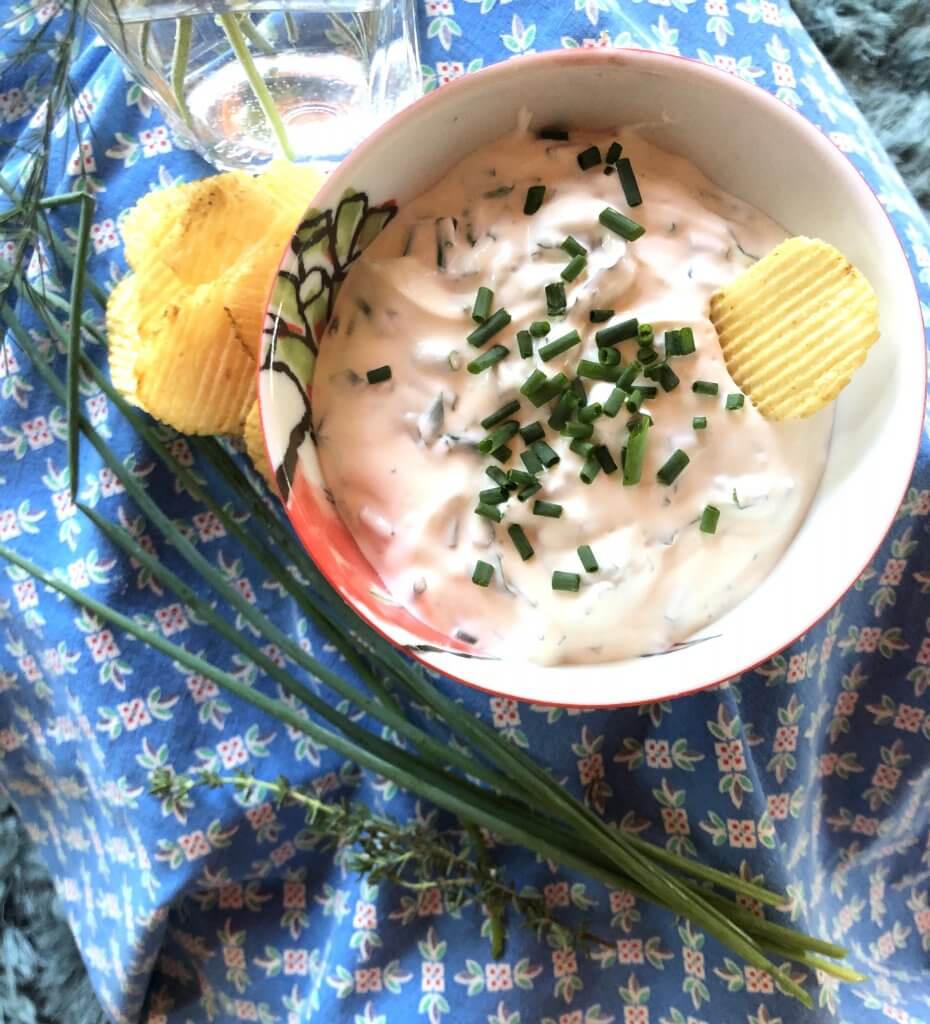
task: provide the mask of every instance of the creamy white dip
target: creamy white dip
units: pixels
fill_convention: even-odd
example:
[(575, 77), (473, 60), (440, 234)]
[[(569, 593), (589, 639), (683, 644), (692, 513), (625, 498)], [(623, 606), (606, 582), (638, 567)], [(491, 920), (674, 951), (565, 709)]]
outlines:
[[(342, 288), (313, 378), (313, 415), (323, 474), (340, 515), (393, 595), (429, 624), (473, 643), (478, 652), (546, 663), (605, 661), (666, 650), (719, 617), (754, 589), (783, 554), (806, 513), (825, 465), (832, 411), (799, 422), (767, 423), (747, 401), (740, 411), (725, 410), (726, 395), (738, 392), (724, 364), (708, 311), (710, 294), (784, 239), (785, 232), (761, 212), (720, 191), (691, 164), (647, 144), (630, 131), (611, 134), (573, 132), (569, 142), (543, 140), (521, 129), (474, 153), (404, 208), (359, 260)], [(640, 484), (624, 487), (621, 472), (600, 472), (589, 486), (578, 477), (584, 459), (569, 449), (571, 439), (546, 426), (546, 440), (562, 461), (538, 475), (542, 490), (525, 503), (511, 495), (498, 525), (473, 513), (481, 490), (495, 486), (484, 469), (501, 464), (473, 447), (487, 432), (479, 422), (511, 398), (520, 399), (519, 423), (546, 422), (553, 406), (534, 407), (518, 390), (533, 369), (572, 376), (580, 359), (598, 360), (595, 331), (632, 317), (653, 326), (660, 356), (664, 331), (691, 326), (697, 352), (669, 360), (681, 384), (642, 405), (653, 418)], [(616, 137), (631, 160), (644, 201), (633, 209), (627, 205), (616, 174), (603, 174), (603, 164), (582, 172), (576, 155), (593, 143), (604, 153)], [(480, 350), (466, 343), (476, 291), (482, 285), (494, 290), (494, 308), (506, 307), (513, 321)], [(547, 316), (545, 286), (557, 281), (570, 256), (559, 246), (569, 234), (588, 249), (587, 268), (566, 287), (567, 314)], [(628, 435), (629, 411), (595, 420), (593, 441), (605, 444), (617, 463)], [(604, 206), (612, 206), (646, 227), (645, 235), (629, 243), (597, 222)], [(552, 326), (528, 360), (519, 356), (515, 334), (542, 319)], [(470, 374), (465, 365), (495, 343), (511, 349), (509, 356), (482, 374)], [(583, 343), (544, 363), (537, 349), (575, 328)], [(691, 461), (670, 487), (657, 481), (656, 472), (677, 448)], [(522, 525), (535, 553), (523, 562), (506, 532), (512, 522)], [(577, 593), (552, 590), (554, 570), (581, 574)], [(545, 184), (545, 201), (533, 216), (522, 212), (528, 187)], [(490, 587), (476, 587), (471, 578), (478, 559), (496, 567)], [(701, 533), (698, 523), (707, 504), (720, 510), (716, 534)], [(614, 384), (585, 380), (589, 403), (605, 401)], [(562, 505), (558, 519), (532, 514), (536, 498)], [(368, 385), (365, 372), (387, 363), (392, 379)], [(576, 552), (589, 544), (600, 569), (586, 572)], [(696, 379), (720, 384), (714, 397), (691, 392)], [(519, 434), (504, 469), (523, 469)], [(615, 310), (609, 323), (591, 324), (591, 308)], [(636, 356), (636, 340), (618, 345), (625, 366)], [(693, 429), (695, 416), (707, 417), (707, 429)]]

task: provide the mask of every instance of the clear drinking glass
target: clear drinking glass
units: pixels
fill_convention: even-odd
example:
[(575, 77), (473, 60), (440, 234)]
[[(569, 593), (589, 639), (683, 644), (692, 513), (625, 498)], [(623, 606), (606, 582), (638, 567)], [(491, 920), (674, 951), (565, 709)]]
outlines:
[(422, 93), (413, 0), (264, 0), (240, 2), (191, 2), (187, 0), (88, 0), (88, 18), (175, 127), (208, 160), (220, 169), (256, 169), (277, 156), (331, 164), (342, 159), (375, 127)]

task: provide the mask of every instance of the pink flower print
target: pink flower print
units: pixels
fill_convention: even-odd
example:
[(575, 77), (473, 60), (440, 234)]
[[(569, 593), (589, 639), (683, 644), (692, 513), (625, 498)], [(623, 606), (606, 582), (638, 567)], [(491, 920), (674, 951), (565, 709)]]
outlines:
[(921, 910), (915, 914), (915, 923), (919, 933), (923, 935), (930, 932), (930, 908), (926, 908)]
[[(19, 373), (20, 367), (14, 351), (8, 343), (0, 343), (0, 380)], [(11, 263), (15, 250), (15, 244), (11, 242), (0, 243), (0, 260)]]
[(432, 888), (422, 892), (419, 901), (417, 910), (419, 916), (430, 916), (443, 914), (443, 900), (441, 891), (437, 888)]
[(553, 971), (556, 978), (577, 973), (577, 962), (575, 953), (571, 950), (554, 950), (551, 955)]
[(56, 514), (56, 518), (60, 521), (64, 521), (76, 515), (77, 511), (76, 505), (72, 502), (68, 491), (60, 491), (52, 494), (52, 504)]
[(108, 467), (102, 467), (98, 474), (98, 478), (101, 490), (101, 494), (105, 497), (109, 497), (121, 493), (125, 490), (124, 486), (114, 472)]
[(569, 888), (567, 882), (550, 883), (544, 887), (544, 895), (547, 908), (562, 907), (567, 907), (569, 904)]
[(454, 3), (450, 0), (426, 0), (425, 6), (427, 17), (449, 16), (454, 14)]
[(51, 445), (54, 441), (45, 416), (39, 416), (34, 419), (21, 422), (22, 430), (30, 449), (35, 450)]
[(755, 821), (751, 819), (727, 819), (728, 836), (730, 846), (738, 848), (756, 848), (756, 842)]
[(805, 652), (800, 654), (794, 655), (790, 658), (786, 679), (790, 683), (797, 682), (805, 678), (807, 666), (807, 656)]
[(160, 628), (165, 636), (170, 636), (188, 629), (189, 623), (182, 607), (178, 602), (155, 610), (154, 616)]
[(613, 913), (617, 913), (622, 910), (632, 908), (635, 904), (635, 897), (627, 890), (611, 890), (609, 897), (610, 908)]
[(511, 968), (508, 963), (489, 963), (485, 965), (485, 981), (488, 992), (508, 991), (513, 987)]
[(794, 88), (796, 84), (795, 76), (792, 67), (788, 64), (776, 61), (772, 61), (772, 66), (774, 81), (777, 86), (787, 88)]
[(846, 132), (832, 131), (827, 135), (835, 145), (844, 153), (854, 152), (858, 149), (858, 145), (855, 139)]
[(117, 248), (120, 244), (114, 220), (110, 217), (100, 222), (92, 224), (90, 234), (95, 253), (100, 253), (110, 249)]
[(786, 793), (770, 794), (767, 800), (767, 809), (770, 817), (776, 820), (782, 820), (787, 818), (789, 809), (789, 795)]
[(746, 764), (741, 740), (717, 741), (714, 746), (719, 771), (742, 771), (746, 769)]
[(891, 558), (887, 561), (878, 583), (885, 585), (896, 585), (900, 583), (902, 578), (903, 572), (908, 562), (904, 559), (899, 559)]
[(924, 710), (920, 708), (911, 706), (905, 704), (901, 704), (893, 723), (896, 728), (915, 733), (919, 730), (923, 721), (925, 714)]
[(269, 644), (262, 647), (262, 651), (270, 661), (278, 667), (283, 669), (285, 666), (285, 659), (278, 646), (274, 644)]
[(292, 842), (288, 840), (279, 847), (272, 851), (270, 855), (270, 859), (275, 866), (280, 867), (295, 856), (296, 849)]
[(502, 728), (519, 725), (521, 721), (517, 701), (507, 698), (493, 697), (490, 701), (490, 707), (492, 715), (492, 721), (495, 727)]
[(140, 132), (139, 141), (142, 147), (143, 156), (147, 158), (170, 152), (172, 148), (168, 135), (167, 128), (162, 124), (151, 129), (147, 129)]
[(625, 1006), (624, 1011), (623, 1024), (649, 1024), (649, 1011), (647, 1006), (635, 1005), (637, 1006)]
[(189, 446), (185, 438), (179, 437), (171, 441), (168, 448), (172, 456), (177, 460), (179, 464), (185, 467), (189, 467), (193, 465), (194, 460)]
[(128, 732), (151, 723), (151, 717), (143, 701), (137, 697), (129, 701), (117, 705), (117, 710)]
[(192, 675), (186, 679), (187, 687), (196, 704), (201, 704), (218, 696), (219, 690), (216, 684), (212, 681), (201, 675)]
[[(0, 540), (8, 540), (19, 535), (20, 531), (14, 510), (2, 510), (0, 513)], [(58, 492), (63, 493), (67, 496), (67, 492)], [(53, 494), (53, 501), (55, 496)]]
[(683, 962), (686, 973), (701, 979), (705, 978), (705, 973), (704, 956), (702, 952), (685, 947), (683, 950)]
[(309, 959), (307, 951), (302, 949), (285, 949), (283, 957), (283, 970), (285, 975), (304, 975), (308, 973), (309, 967)]
[(731, 56), (717, 53), (714, 57), (714, 64), (717, 68), (730, 74), (737, 74), (738, 70), (738, 65), (736, 59)]
[(40, 25), (44, 25), (59, 13), (61, 9), (61, 5), (56, 0), (42, 4), (35, 12), (35, 16), (37, 21)]
[(830, 657), (835, 644), (835, 635), (830, 635), (824, 638), (821, 651), (821, 662), (826, 662)]
[(235, 1014), (238, 1019), (248, 1021), (256, 1021), (259, 1019), (257, 1005), (252, 1001), (248, 1000), (236, 999), (234, 1003)]
[(774, 752), (788, 752), (796, 750), (799, 727), (795, 725), (793, 726), (781, 726), (776, 729), (774, 745)]
[(860, 632), (855, 648), (856, 652), (865, 652), (870, 653), (876, 651), (881, 637), (881, 629), (877, 627), (863, 627)]
[(765, 24), (776, 27), (781, 27), (782, 21), (778, 3), (767, 0), (763, 0), (761, 7), (762, 11), (762, 20)]
[(835, 769), (838, 759), (837, 754), (832, 754), (821, 755), (819, 762), (819, 773), (821, 777), (832, 775)]
[(108, 405), (106, 395), (99, 393), (88, 398), (86, 402), (86, 406), (89, 417), (92, 424), (97, 425), (107, 418), (108, 412)]
[(667, 740), (646, 739), (644, 745), (644, 750), (647, 767), (655, 768), (672, 768), (672, 763), (669, 750), (669, 744)]
[(230, 883), (220, 887), (218, 894), (218, 905), (220, 909), (241, 909), (243, 906), (243, 887), (239, 884)]
[(582, 49), (602, 49), (609, 48), (612, 44), (609, 34), (605, 32), (601, 32), (597, 38), (585, 37), (582, 41)]
[(16, 750), (23, 745), (25, 741), (25, 737), (20, 737), (15, 730), (9, 729), (0, 729), (0, 750), (7, 752), (11, 752)]
[(854, 818), (853, 822), (851, 826), (851, 831), (855, 833), (870, 836), (874, 836), (878, 834), (879, 819), (871, 817), (866, 817), (858, 813)]
[(283, 907), (285, 910), (306, 909), (306, 888), (304, 884), (300, 882), (285, 882), (283, 889)]
[(455, 79), (463, 76), (465, 72), (464, 63), (457, 61), (441, 61), (436, 64), (437, 79), (439, 86), (447, 84)]
[(270, 803), (266, 802), (258, 806), (250, 809), (246, 812), (246, 817), (254, 831), (258, 831), (275, 821), (275, 814), (274, 809)]
[(221, 538), (226, 536), (226, 531), (221, 521), (211, 512), (203, 512), (195, 515), (192, 520), (194, 526), (201, 541), (208, 541)]
[(15, 584), (14, 583), (13, 589), (19, 609), (26, 609), (38, 606), (39, 602), (35, 581), (31, 578)]
[(97, 169), (91, 142), (83, 141), (74, 151), (68, 162), (66, 170), (67, 174), (71, 176), (94, 173)]
[(899, 770), (888, 765), (880, 764), (876, 769), (872, 777), (872, 782), (876, 787), (892, 790), (896, 787), (900, 779), (901, 773)]
[(90, 119), (97, 106), (96, 100), (88, 89), (83, 89), (73, 103), (73, 112), (78, 124)]
[(444, 992), (444, 967), (442, 963), (426, 961), (422, 963), (421, 974), (421, 988), (423, 992)]
[(918, 495), (916, 503), (914, 507), (914, 514), (924, 516), (930, 514), (930, 490), (921, 490)]
[(5, 118), (7, 122), (13, 122), (28, 114), (29, 106), (22, 89), (14, 88), (5, 93), (0, 93), (0, 112)]
[(757, 993), (772, 993), (774, 990), (774, 984), (771, 975), (767, 972), (748, 965), (744, 968), (747, 991)]
[(847, 717), (853, 713), (858, 701), (858, 693), (849, 691), (843, 691), (838, 695), (834, 709), (835, 715)]
[(644, 962), (644, 952), (642, 939), (636, 938), (625, 938), (617, 941), (617, 947), (618, 961), (623, 964), (638, 964)]
[(879, 954), (883, 959), (888, 957), (895, 951), (895, 946), (893, 938), (891, 934), (886, 932), (880, 936), (877, 945)]
[(245, 576), (232, 581), (232, 584), (240, 593), (249, 604), (254, 604), (256, 600), (255, 593), (249, 580)]
[(359, 900), (356, 903), (353, 921), (353, 928), (365, 930), (373, 930), (377, 928), (377, 913), (376, 906), (370, 902)]
[(918, 652), (916, 656), (917, 663), (923, 665), (930, 664), (930, 637), (925, 637), (922, 641)]
[(240, 736), (234, 736), (229, 739), (218, 743), (216, 749), (224, 768), (229, 769), (245, 764), (248, 760), (248, 753)]
[(661, 815), (666, 834), (675, 835), (685, 835), (690, 833), (690, 828), (686, 809), (682, 808), (661, 808)]
[(594, 753), (577, 761), (577, 765), (579, 774), (579, 778), (582, 785), (588, 785), (598, 779), (602, 779), (604, 775), (603, 757), (601, 753)]
[(575, 1010), (560, 1015), (558, 1022), (558, 1024), (583, 1024), (583, 1015), (581, 1010)]
[(705, 13), (710, 16), (727, 16), (729, 13), (727, 0), (706, 0), (705, 5)]
[(223, 950), (224, 963), (228, 967), (236, 969), (240, 969), (246, 967), (245, 953), (242, 947), (233, 945), (224, 945)]
[(910, 1024), (912, 1018), (908, 1012), (902, 1008), (886, 1003), (882, 1003), (882, 1011), (885, 1016), (899, 1024)]
[(210, 851), (210, 845), (202, 831), (197, 830), (189, 834), (180, 836), (178, 842), (187, 860), (190, 861), (206, 856)]
[(93, 661), (98, 664), (114, 659), (119, 656), (120, 651), (111, 632), (107, 630), (103, 630), (97, 633), (91, 634), (85, 637), (85, 642), (91, 654)]
[(359, 969), (354, 972), (355, 989), (357, 993), (380, 992), (382, 988), (381, 970), (377, 967), (365, 969)]
[(17, 661), (18, 666), (27, 682), (34, 682), (40, 679), (42, 674), (34, 657), (27, 655)]

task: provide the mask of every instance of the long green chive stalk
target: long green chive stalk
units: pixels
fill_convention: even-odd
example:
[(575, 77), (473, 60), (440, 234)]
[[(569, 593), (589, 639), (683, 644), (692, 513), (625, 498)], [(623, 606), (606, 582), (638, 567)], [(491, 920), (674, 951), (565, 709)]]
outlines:
[[(355, 623), (351, 637), (340, 623), (331, 593), (277, 512), (264, 501), (226, 451), (214, 439), (192, 439), (191, 443), (213, 466), (264, 529), (248, 534), (190, 471), (180, 466), (147, 422), (121, 398), (94, 364), (72, 349), (73, 362), (98, 385), (195, 498), (204, 502), (347, 659), (366, 691), (316, 661), (242, 598), (178, 531), (77, 409), (75, 424), (118, 477), (140, 510), (199, 574), (226, 606), (235, 609), (263, 638), (274, 640), (297, 666), (410, 744), (404, 748), (387, 735), (377, 736), (276, 666), (262, 651), (126, 532), (79, 503), (79, 507), (111, 541), (133, 556), (304, 707), (333, 727), (322, 726), (284, 702), (264, 695), (65, 584), (5, 547), (1, 554), (77, 602), (175, 660), (195, 669), (236, 695), (355, 761), (457, 815), (468, 826), (484, 828), (496, 836), (688, 917), (809, 1006), (809, 997), (782, 967), (776, 966), (765, 954), (791, 959), (846, 980), (859, 979), (854, 971), (819, 957), (842, 958), (846, 950), (759, 918), (705, 886), (714, 885), (770, 905), (780, 905), (784, 898), (755, 884), (679, 856), (608, 825), (548, 777), (528, 755), (502, 740), (494, 730), (435, 689), (401, 654), (363, 622)], [(71, 338), (52, 310), (74, 305), (37, 293), (20, 275), (16, 284), (60, 343)], [(441, 743), (407, 717), (396, 697), (401, 694), (432, 711), (455, 735), (454, 747)], [(38, 355), (30, 338), (7, 305), (0, 316), (51, 388), (62, 398), (68, 390)], [(74, 256), (46, 229), (51, 248), (73, 267)], [(98, 341), (102, 333), (78, 311), (77, 321)], [(106, 296), (89, 280), (86, 288), (102, 303)]]
[(176, 21), (174, 46), (170, 70), (172, 91), (183, 119), (188, 129), (193, 132), (194, 128), (193, 119), (186, 100), (185, 81), (188, 66), (192, 31), (192, 19), (188, 17), (179, 17)]

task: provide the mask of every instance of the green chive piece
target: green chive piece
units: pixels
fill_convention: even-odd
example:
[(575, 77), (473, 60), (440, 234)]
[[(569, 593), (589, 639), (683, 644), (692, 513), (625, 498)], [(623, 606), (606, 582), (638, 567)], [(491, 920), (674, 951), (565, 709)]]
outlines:
[(620, 353), (614, 348), (611, 347), (607, 348), (598, 348), (598, 360), (602, 365), (615, 366), (620, 364), (621, 360)]
[(688, 455), (682, 449), (677, 449), (669, 458), (657, 472), (656, 476), (658, 481), (666, 486), (671, 485), (690, 462)]
[(684, 327), (679, 330), (679, 355), (688, 355), (694, 353), (696, 349), (694, 338), (693, 329), (689, 327)]
[(527, 471), (535, 476), (543, 471), (544, 467), (542, 462), (536, 453), (531, 448), (520, 453), (520, 457)]
[(627, 204), (631, 207), (634, 207), (642, 204), (642, 198), (629, 158), (621, 158), (617, 164), (617, 171)]
[(637, 350), (636, 358), (644, 367), (654, 363), (659, 359), (658, 353), (655, 349), (648, 347), (642, 347)]
[(570, 445), (570, 450), (582, 457), (586, 457), (595, 449), (595, 445), (591, 442), (580, 438), (575, 438)]
[(599, 221), (602, 225), (623, 238), (627, 241), (631, 242), (642, 236), (645, 232), (645, 228), (612, 207), (607, 207), (599, 214)]
[(589, 423), (585, 423), (577, 420), (568, 422), (561, 430), (561, 434), (568, 437), (586, 439), (590, 438), (593, 433), (593, 426)]
[(638, 388), (641, 392), (644, 400), (657, 398), (658, 388), (650, 385), (638, 385)]
[(512, 542), (518, 553), (523, 561), (529, 560), (534, 554), (534, 550), (523, 529), (519, 524), (512, 524), (507, 530)]
[(511, 400), (480, 421), (480, 424), (483, 429), (490, 429), (503, 421), (519, 410), (521, 404), (516, 400)]
[(542, 337), (548, 334), (550, 330), (550, 324), (546, 321), (535, 321), (530, 325), (529, 332), (534, 338)]
[(483, 345), (511, 322), (511, 316), (506, 309), (498, 309), (468, 335), (466, 339), (472, 346), (479, 347)]
[(611, 418), (616, 417), (623, 405), (627, 397), (627, 392), (620, 387), (618, 382), (611, 393), (607, 398), (603, 404), (603, 411), (605, 415)]
[(626, 400), (626, 409), (630, 412), (636, 413), (639, 410), (644, 399), (644, 396), (641, 388), (635, 388)]
[(572, 416), (577, 406), (577, 400), (572, 392), (569, 388), (561, 394), (548, 420), (548, 425), (555, 430), (560, 430)]
[(703, 380), (697, 380), (692, 385), (692, 392), (703, 395), (714, 396), (718, 394), (719, 387), (717, 383)]
[(583, 256), (587, 256), (588, 250), (572, 236), (568, 235), (560, 245), (561, 248), (572, 257)]
[(639, 323), (637, 318), (632, 318), (596, 332), (595, 339), (598, 347), (610, 347), (628, 339), (637, 337)]
[(585, 570), (590, 573), (598, 571), (599, 566), (590, 546), (586, 545), (582, 545), (577, 548), (577, 553), (582, 564)]
[(520, 427), (519, 432), (524, 442), (528, 445), (543, 438), (545, 434), (544, 428), (540, 421), (536, 421), (524, 427)]
[(475, 565), (472, 577), (472, 582), (481, 587), (488, 587), (494, 575), (494, 567), (490, 564), (482, 560), (478, 560)]
[(564, 352), (581, 342), (581, 338), (577, 330), (572, 330), (561, 337), (545, 344), (539, 348), (539, 356), (543, 361), (547, 361)]
[(541, 129), (537, 134), (537, 137), (542, 140), (565, 141), (569, 141), (569, 132), (566, 130), (552, 128)]
[(527, 330), (522, 330), (517, 332), (517, 339), (518, 351), (521, 358), (525, 359), (531, 357), (533, 353), (533, 340), (531, 335)]
[(636, 378), (642, 370), (641, 364), (635, 359), (621, 374), (616, 383), (617, 388), (628, 392), (631, 390)]
[(541, 370), (534, 370), (520, 388), (520, 393), (526, 396), (528, 396), (546, 382), (546, 376)]
[(578, 418), (582, 423), (592, 423), (603, 414), (603, 407), (601, 403), (594, 403), (585, 407), (579, 411)]
[(649, 430), (652, 422), (644, 416), (637, 423), (630, 433), (622, 462), (623, 466), (623, 484), (627, 486), (636, 484), (640, 482), (644, 462)]
[(531, 403), (538, 408), (547, 403), (560, 394), (570, 386), (568, 379), (562, 372), (556, 374), (528, 396)]
[(706, 416), (696, 416), (692, 418), (692, 428), (695, 430), (704, 430), (707, 426), (707, 420)]
[(576, 377), (571, 381), (571, 390), (579, 407), (584, 407), (587, 403), (587, 393), (581, 379)]
[(467, 364), (467, 369), (470, 374), (478, 374), (486, 370), (495, 365), (509, 355), (510, 350), (504, 346), (500, 345), (494, 345)]
[(658, 380), (664, 391), (669, 392), (673, 390), (679, 385), (680, 381), (679, 377), (675, 374), (671, 367), (666, 364), (661, 370)]
[(578, 255), (573, 257), (561, 272), (562, 279), (568, 282), (574, 281), (584, 270), (587, 264), (587, 258), (583, 255)]
[(616, 383), (622, 373), (620, 365), (603, 365), (597, 362), (590, 360), (583, 359), (579, 361), (576, 370), (578, 376), (594, 380), (607, 381)]
[(532, 445), (532, 451), (547, 469), (552, 467), (560, 461), (560, 456), (544, 441), (538, 441)]
[(545, 197), (546, 189), (546, 185), (533, 185), (527, 191), (523, 211), (525, 215), (533, 215), (539, 210), (543, 203)]
[(597, 146), (592, 145), (578, 154), (577, 159), (580, 168), (584, 171), (586, 171), (602, 162), (600, 150)]
[(508, 445), (503, 445), (490, 452), (491, 456), (502, 464), (507, 462), (513, 454), (512, 450)]
[(519, 487), (529, 486), (537, 482), (535, 477), (530, 473), (515, 468), (510, 470), (507, 475), (510, 484)]
[(542, 485), (538, 481), (534, 481), (533, 483), (518, 491), (517, 497), (520, 502), (526, 502), (531, 497), (537, 493), (542, 489)]
[(376, 384), (392, 379), (392, 371), (390, 365), (384, 365), (377, 368), (367, 371), (366, 377), (369, 384)]
[(741, 393), (732, 393), (727, 395), (725, 403), (726, 410), (731, 411), (742, 409), (744, 405), (744, 395)]
[(614, 165), (606, 164), (603, 169), (603, 173), (606, 177), (614, 173), (615, 169)]
[(638, 428), (641, 421), (646, 420), (651, 427), (653, 423), (652, 417), (647, 413), (639, 412), (629, 418), (626, 424), (628, 430), (632, 431)]
[(618, 467), (610, 453), (606, 445), (599, 445), (594, 449), (594, 453), (605, 473), (609, 475), (616, 471)]
[(622, 153), (622, 146), (618, 141), (614, 140), (607, 149), (605, 156), (605, 162), (609, 164), (615, 164), (619, 159)]
[(720, 509), (712, 505), (706, 505), (701, 516), (699, 526), (700, 531), (709, 534), (715, 534), (720, 516)]
[(665, 332), (664, 336), (665, 354), (666, 358), (682, 354), (680, 350), (680, 330), (671, 330)]
[(551, 579), (551, 586), (553, 590), (567, 592), (578, 592), (580, 588), (580, 575), (575, 573), (560, 571), (553, 571)]
[(499, 487), (484, 489), (479, 492), (479, 502), (483, 504), (492, 505), (497, 505), (507, 500), (509, 495), (505, 487), (497, 486)]
[(643, 323), (639, 325), (637, 332), (640, 344), (643, 346), (651, 346), (654, 341), (654, 330), (651, 323)]
[(601, 464), (593, 450), (585, 459), (579, 475), (583, 483), (590, 485), (601, 470)]
[(557, 316), (565, 314), (567, 301), (566, 299), (564, 283), (560, 281), (545, 286), (545, 292), (547, 307), (547, 312), (549, 316)]
[(486, 321), (490, 315), (494, 294), (492, 290), (486, 287), (480, 286), (477, 292), (472, 312), (472, 319), (477, 323), (482, 323)]
[(658, 382), (662, 374), (663, 369), (668, 365), (664, 360), (660, 360), (644, 368), (643, 374), (646, 378)]
[(562, 514), (562, 506), (559, 504), (542, 500), (538, 500), (534, 502), (532, 511), (534, 515), (550, 518), (560, 518)]
[(479, 502), (475, 508), (474, 513), (484, 518), (497, 522), (501, 521), (503, 513), (497, 506)]
[(511, 482), (506, 472), (495, 466), (489, 466), (485, 468), (485, 473), (493, 482), (499, 486), (511, 489), (515, 486)]
[(589, 313), (590, 322), (595, 323), (601, 323), (606, 322), (614, 316), (614, 310), (604, 308), (602, 309), (591, 309)]

